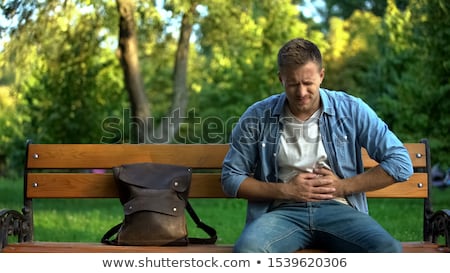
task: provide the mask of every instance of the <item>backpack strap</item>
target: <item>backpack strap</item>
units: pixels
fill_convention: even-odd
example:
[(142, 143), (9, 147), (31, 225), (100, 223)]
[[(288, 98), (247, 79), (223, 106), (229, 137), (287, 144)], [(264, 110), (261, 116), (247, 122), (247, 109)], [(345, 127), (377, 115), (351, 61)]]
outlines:
[(217, 240), (217, 234), (216, 230), (212, 227), (202, 222), (198, 216), (189, 202), (188, 200), (186, 203), (186, 208), (189, 214), (196, 224), (198, 228), (199, 228), (206, 232), (209, 236), (209, 238), (196, 238), (190, 237), (188, 238), (188, 242), (192, 244), (214, 244)]

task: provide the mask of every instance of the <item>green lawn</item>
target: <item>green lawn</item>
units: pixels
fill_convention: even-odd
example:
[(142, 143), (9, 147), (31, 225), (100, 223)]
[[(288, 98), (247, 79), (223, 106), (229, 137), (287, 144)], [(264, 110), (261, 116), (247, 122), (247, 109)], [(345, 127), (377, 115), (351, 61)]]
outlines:
[[(57, 200), (34, 200), (35, 226), (35, 240), (94, 242), (99, 242), (102, 236), (108, 229), (122, 220), (122, 210), (118, 199), (93, 199), (89, 200), (69, 199), (59, 199)], [(415, 241), (422, 240), (422, 222), (423, 200), (373, 199), (369, 199), (370, 214), (381, 223), (393, 236), (402, 241)], [(217, 243), (233, 243), (237, 238), (244, 224), (245, 218), (245, 204), (244, 200), (226, 199), (215, 200), (194, 199), (190, 202), (203, 222), (216, 228), (219, 238)], [(22, 181), (0, 179), (0, 208), (7, 208), (20, 210), (22, 206)], [(433, 209), (450, 208), (450, 189), (441, 190), (432, 188)], [(195, 227), (192, 220), (187, 216), (190, 236), (197, 237), (205, 237), (204, 232)]]

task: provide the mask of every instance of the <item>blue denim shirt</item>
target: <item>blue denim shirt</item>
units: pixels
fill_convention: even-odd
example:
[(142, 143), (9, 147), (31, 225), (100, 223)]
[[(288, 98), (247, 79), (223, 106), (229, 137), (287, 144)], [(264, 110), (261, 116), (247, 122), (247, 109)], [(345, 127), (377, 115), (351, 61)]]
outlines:
[[(379, 162), (382, 168), (398, 182), (407, 180), (413, 173), (412, 164), (408, 153), (403, 144), (369, 106), (360, 99), (343, 92), (320, 89), (320, 94), (323, 112), (319, 120), (319, 126), (323, 143), (333, 172), (341, 178), (352, 177), (364, 171), (361, 153), (361, 147), (366, 148), (370, 157)], [(265, 182), (280, 182), (278, 178), (277, 154), (282, 126), (281, 120), (286, 99), (285, 92), (271, 96), (250, 106), (240, 118), (238, 123), (233, 129), (230, 141), (230, 148), (223, 162), (222, 177), (222, 186), (225, 193), (232, 197), (236, 197), (241, 183), (250, 176)], [(257, 202), (249, 201), (247, 211), (247, 224), (268, 210), (271, 202)], [(363, 212), (368, 213), (368, 207), (365, 192), (347, 196), (350, 205)]]

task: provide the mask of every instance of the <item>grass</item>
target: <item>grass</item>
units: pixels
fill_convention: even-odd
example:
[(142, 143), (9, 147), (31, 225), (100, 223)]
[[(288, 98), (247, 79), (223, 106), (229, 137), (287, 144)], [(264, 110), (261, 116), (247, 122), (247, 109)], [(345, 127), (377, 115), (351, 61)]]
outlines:
[[(87, 200), (73, 199), (65, 199), (43, 200), (35, 199), (33, 204), (34, 208), (35, 240), (42, 241), (99, 242), (104, 233), (110, 228), (122, 220), (122, 207), (117, 199), (91, 199)], [(422, 218), (423, 200), (377, 199), (369, 199), (370, 214), (383, 225), (393, 236), (401, 241), (422, 241)], [(203, 222), (214, 227), (218, 234), (218, 243), (231, 244), (237, 239), (244, 225), (245, 219), (245, 201), (232, 199), (192, 199), (190, 202)], [(22, 183), (21, 179), (9, 180), (0, 178), (0, 208), (22, 210)], [(441, 189), (432, 188), (433, 210), (450, 208), (450, 189)], [(195, 226), (191, 219), (187, 214), (189, 236), (196, 237), (206, 237), (205, 233)]]

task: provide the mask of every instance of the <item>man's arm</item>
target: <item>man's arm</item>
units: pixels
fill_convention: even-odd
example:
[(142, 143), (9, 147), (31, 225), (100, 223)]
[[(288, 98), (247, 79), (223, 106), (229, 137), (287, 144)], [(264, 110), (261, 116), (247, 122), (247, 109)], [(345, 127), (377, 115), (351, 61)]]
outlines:
[(286, 183), (282, 183), (262, 182), (250, 177), (244, 180), (241, 184), (238, 191), (238, 197), (251, 200), (271, 200), (275, 199), (301, 201), (313, 201), (328, 200), (337, 197), (344, 197), (352, 194), (377, 190), (388, 186), (395, 183), (395, 179), (386, 173), (379, 165), (365, 172), (350, 178), (342, 179), (338, 177), (331, 171), (324, 168), (316, 169), (314, 173), (303, 173), (296, 176)]
[(330, 171), (323, 168), (316, 170), (316, 173), (322, 175), (324, 179), (326, 178), (330, 180), (332, 185), (336, 190), (334, 193), (335, 197), (344, 197), (348, 195), (364, 192), (372, 191), (380, 189), (389, 186), (397, 181), (391, 176), (379, 165), (370, 169), (365, 172), (349, 178), (341, 179), (336, 176)]

